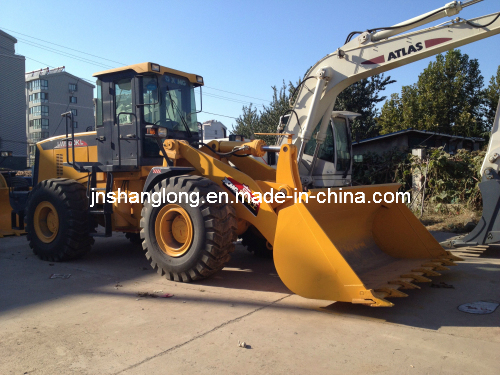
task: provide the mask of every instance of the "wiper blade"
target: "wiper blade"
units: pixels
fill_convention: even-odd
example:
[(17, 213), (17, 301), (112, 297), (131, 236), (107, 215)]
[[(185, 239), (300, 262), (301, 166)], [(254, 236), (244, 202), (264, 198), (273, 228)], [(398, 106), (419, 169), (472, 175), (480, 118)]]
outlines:
[(169, 96), (172, 109), (173, 109), (173, 111), (177, 110), (177, 112), (186, 130), (186, 132), (189, 138), (191, 138), (193, 137), (188, 125), (187, 124), (179, 109), (175, 103), (172, 99), (168, 85), (166, 87), (168, 96)]

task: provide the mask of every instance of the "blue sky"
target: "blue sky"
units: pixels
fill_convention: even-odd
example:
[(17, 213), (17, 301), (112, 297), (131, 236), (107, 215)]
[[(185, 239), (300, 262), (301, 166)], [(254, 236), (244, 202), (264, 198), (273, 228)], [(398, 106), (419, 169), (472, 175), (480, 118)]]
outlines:
[[(230, 1), (140, 1), (52, 1), (45, 1), (4, 1), (0, 18), (0, 28), (19, 39), (15, 52), (26, 56), (26, 70), (30, 71), (48, 66), (66, 66), (67, 71), (82, 78), (91, 79), (94, 72), (114, 67), (148, 61), (204, 76), (206, 86), (203, 90), (203, 110), (217, 115), (202, 113), (198, 115), (199, 122), (217, 118), (230, 128), (245, 103), (266, 104), (272, 95), (271, 85), (281, 86), (283, 80), (296, 82), (315, 61), (341, 47), (350, 31), (392, 25), (442, 6), (450, 0), (398, 1), (394, 0), (358, 1), (313, 0), (305, 1)], [(499, 35), (460, 48), (465, 53), (478, 60), (486, 83), (500, 64)], [(399, 92), (402, 86), (416, 82), (418, 75), (430, 62), (426, 59), (387, 73), (397, 80), (385, 93)], [(486, 0), (462, 11), (459, 17), (470, 18), (500, 11), (500, 1)], [(28, 36), (75, 49), (98, 57), (83, 54), (33, 39)], [(39, 47), (52, 49), (93, 61), (84, 62)]]

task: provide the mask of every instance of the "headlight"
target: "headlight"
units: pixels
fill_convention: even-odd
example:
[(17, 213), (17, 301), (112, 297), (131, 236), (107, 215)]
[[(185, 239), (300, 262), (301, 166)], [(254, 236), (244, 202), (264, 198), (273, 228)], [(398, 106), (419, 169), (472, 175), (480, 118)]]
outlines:
[(151, 70), (156, 72), (160, 72), (160, 66), (159, 64), (155, 64), (151, 63)]
[(199, 76), (196, 76), (196, 78), (197, 82), (203, 84), (203, 77)]
[(158, 136), (164, 138), (168, 137), (167, 136), (167, 129), (163, 127), (159, 127), (158, 130)]

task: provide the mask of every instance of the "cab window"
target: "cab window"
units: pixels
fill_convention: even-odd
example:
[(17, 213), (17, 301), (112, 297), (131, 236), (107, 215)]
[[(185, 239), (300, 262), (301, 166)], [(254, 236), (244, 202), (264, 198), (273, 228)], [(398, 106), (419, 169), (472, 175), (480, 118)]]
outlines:
[(101, 80), (97, 80), (96, 87), (97, 85), (97, 96), (95, 104), (96, 118), (96, 127), (101, 127), (103, 126), (103, 122), (102, 101), (102, 84)]
[(335, 143), (336, 153), (336, 171), (346, 171), (350, 166), (351, 159), (350, 150), (350, 142), (349, 135), (347, 127), (347, 123), (345, 119), (339, 118), (333, 118), (333, 127)]
[[(327, 132), (326, 134), (326, 138), (324, 142), (321, 146), (318, 152), (318, 158), (327, 161), (334, 163), (334, 150), (333, 135), (331, 126), (328, 126)], [(316, 127), (313, 133), (312, 137), (307, 143), (303, 152), (308, 155), (313, 156), (316, 145), (316, 140), (315, 138), (320, 129), (321, 121)]]
[[(350, 139), (346, 120), (342, 118), (334, 118), (328, 127), (325, 140), (318, 152), (318, 158), (330, 162), (335, 163), (335, 167), (337, 171), (346, 171), (350, 166)], [(315, 138), (319, 130), (320, 124), (318, 124), (313, 133), (313, 135), (306, 145), (304, 153), (308, 155), (313, 156), (316, 145), (316, 140)]]
[(132, 124), (132, 116), (133, 111), (132, 100), (132, 82), (131, 78), (115, 81), (115, 112), (118, 117), (117, 120), (120, 125), (128, 125)]

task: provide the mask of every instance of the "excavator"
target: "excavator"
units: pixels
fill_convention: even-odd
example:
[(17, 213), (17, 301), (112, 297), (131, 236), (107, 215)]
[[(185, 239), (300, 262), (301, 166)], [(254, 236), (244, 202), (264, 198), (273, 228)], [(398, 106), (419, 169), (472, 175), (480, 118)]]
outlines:
[(471, 247), (494, 244), (500, 242), (500, 218), (499, 214), (500, 208), (500, 176), (499, 172), (500, 166), (500, 135), (499, 131), (500, 123), (500, 102), (499, 100), (491, 132), (491, 135), (486, 154), (480, 171), (481, 181), (478, 185), (482, 197), (483, 207), (482, 216), (475, 228), (471, 232), (464, 236), (453, 237), (441, 243), (444, 247), (451, 248)]
[[(419, 288), (415, 283), (426, 282), (461, 259), (444, 249), (425, 228), (403, 202), (371, 198), (397, 194), (398, 184), (349, 187), (347, 176), (350, 171), (350, 135), (345, 129), (345, 119), (356, 114), (333, 112), (336, 97), (344, 88), (361, 79), (500, 33), (500, 13), (467, 20), (457, 18), (434, 27), (407, 32), (412, 29), (447, 16), (453, 16), (478, 0), (463, 3), (454, 1), (438, 9), (394, 26), (351, 33), (344, 46), (314, 64), (301, 84), (296, 99), (278, 126), (277, 145), (268, 145), (263, 140), (201, 142), (198, 131), (195, 88), (204, 86), (204, 78), (149, 62), (122, 67), (97, 73), (96, 128), (95, 132), (73, 133), (71, 112), (64, 113), (67, 134), (37, 142), (32, 191), (13, 191), (15, 225), (25, 227), (29, 244), (37, 256), (46, 261), (63, 261), (83, 256), (89, 251), (96, 236), (110, 237), (115, 232), (125, 233), (131, 240), (141, 242), (147, 258), (160, 275), (178, 282), (191, 282), (209, 277), (223, 268), (234, 250), (237, 237), (262, 238), (272, 255), (279, 277), (292, 292), (307, 298), (347, 302), (375, 307), (394, 306), (388, 299), (408, 296), (401, 290)], [(258, 161), (265, 152), (278, 154), (276, 169)], [(346, 199), (353, 196), (367, 196), (367, 201)], [(266, 194), (277, 197), (267, 201)]]

